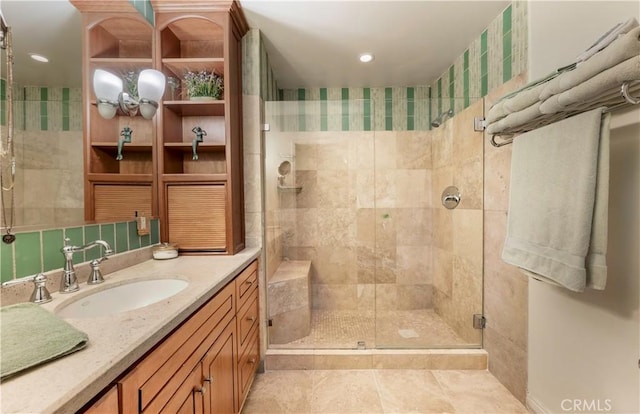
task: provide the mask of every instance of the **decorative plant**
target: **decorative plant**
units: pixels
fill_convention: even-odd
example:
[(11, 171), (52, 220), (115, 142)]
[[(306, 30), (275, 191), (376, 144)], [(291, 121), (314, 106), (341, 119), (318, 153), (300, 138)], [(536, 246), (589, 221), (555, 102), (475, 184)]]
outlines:
[(126, 71), (122, 73), (123, 82), (124, 80), (123, 90), (130, 95), (137, 98), (138, 96), (138, 82), (139, 72), (133, 71)]
[(186, 91), (189, 97), (211, 97), (217, 99), (219, 99), (223, 92), (223, 77), (214, 72), (204, 71), (195, 72), (187, 71), (184, 77)]

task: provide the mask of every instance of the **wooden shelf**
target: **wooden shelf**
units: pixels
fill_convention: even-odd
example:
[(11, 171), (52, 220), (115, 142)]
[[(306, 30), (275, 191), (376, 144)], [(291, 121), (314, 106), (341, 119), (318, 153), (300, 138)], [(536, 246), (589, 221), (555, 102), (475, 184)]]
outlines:
[(166, 183), (186, 182), (191, 183), (203, 183), (203, 184), (219, 182), (226, 182), (227, 178), (227, 174), (161, 174), (161, 180)]
[[(141, 143), (124, 143), (123, 153), (130, 152), (152, 152), (152, 144), (150, 143), (145, 144)], [(99, 148), (106, 151), (111, 152), (117, 152), (118, 143), (114, 142), (92, 142), (91, 146), (95, 148)]]
[(88, 181), (93, 182), (116, 183), (125, 183), (129, 182), (138, 183), (153, 183), (153, 174), (130, 174), (108, 173), (88, 173), (87, 176)]
[(164, 101), (162, 106), (180, 116), (225, 116), (225, 100), (205, 101), (186, 101)]
[(219, 75), (224, 75), (224, 58), (164, 58), (162, 61), (163, 65), (169, 69), (177, 78), (182, 79), (184, 78), (184, 74), (188, 71), (196, 72), (203, 71), (214, 72)]
[[(164, 145), (165, 149), (172, 151), (186, 152), (191, 153), (192, 151), (192, 143), (182, 142), (165, 142)], [(212, 152), (224, 152), (226, 148), (226, 145), (216, 144), (212, 144), (203, 142), (198, 144), (197, 150), (199, 153)]]

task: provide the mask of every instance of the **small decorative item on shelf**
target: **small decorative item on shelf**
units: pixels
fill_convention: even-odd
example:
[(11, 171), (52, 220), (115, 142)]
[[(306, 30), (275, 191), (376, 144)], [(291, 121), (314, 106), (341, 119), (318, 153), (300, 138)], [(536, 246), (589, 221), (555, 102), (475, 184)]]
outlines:
[(191, 130), (196, 134), (196, 138), (192, 141), (192, 149), (193, 155), (192, 159), (194, 160), (198, 160), (197, 148), (199, 143), (203, 142), (203, 137), (207, 135), (206, 131), (201, 128), (200, 126), (196, 126)]
[(119, 161), (123, 159), (122, 151), (125, 143), (131, 143), (132, 137), (131, 137), (133, 130), (129, 127), (127, 126), (122, 130), (120, 134), (123, 138), (120, 138), (118, 142), (118, 153), (115, 159)]
[(204, 71), (195, 72), (187, 71), (184, 77), (186, 91), (190, 100), (219, 100), (223, 93), (223, 77), (214, 72)]

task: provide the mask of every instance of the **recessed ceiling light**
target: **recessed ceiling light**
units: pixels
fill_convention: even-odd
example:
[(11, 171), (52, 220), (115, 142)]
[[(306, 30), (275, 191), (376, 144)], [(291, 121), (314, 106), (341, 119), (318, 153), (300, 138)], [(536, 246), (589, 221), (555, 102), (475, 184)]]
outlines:
[(39, 62), (43, 62), (45, 63), (49, 62), (49, 59), (46, 57), (42, 55), (34, 53), (31, 53), (29, 54), (31, 58)]
[(374, 60), (374, 58), (373, 54), (369, 53), (364, 53), (359, 56), (359, 60), (363, 63), (368, 63)]

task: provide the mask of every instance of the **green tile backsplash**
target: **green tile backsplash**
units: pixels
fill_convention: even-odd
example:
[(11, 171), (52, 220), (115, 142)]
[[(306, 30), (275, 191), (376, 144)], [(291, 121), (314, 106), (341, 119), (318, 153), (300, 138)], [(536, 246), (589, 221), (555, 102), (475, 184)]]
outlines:
[[(100, 229), (99, 225), (90, 225), (84, 227), (84, 239), (86, 243), (96, 240), (101, 239), (100, 234)], [(103, 251), (103, 247), (95, 247), (85, 251), (85, 260), (88, 261), (97, 259), (102, 257)]]
[(137, 233), (137, 222), (133, 221), (128, 223), (128, 240), (129, 250), (132, 250), (137, 249), (141, 247), (140, 238)]
[[(84, 246), (84, 232), (82, 227), (76, 227), (74, 228), (69, 228), (65, 229), (65, 238), (70, 239), (69, 244), (77, 246)], [(85, 252), (78, 252), (73, 254), (73, 259), (74, 263), (79, 263), (85, 261)]]
[(128, 227), (127, 223), (115, 223), (116, 237), (115, 249), (116, 253), (123, 252), (129, 250), (129, 244)]
[(100, 224), (100, 238), (108, 243), (114, 251), (116, 246), (115, 241), (115, 223), (110, 223), (106, 224)]
[(151, 239), (150, 241), (152, 245), (157, 244), (160, 242), (160, 224), (159, 220), (152, 220), (151, 223), (151, 229), (150, 233)]
[[(72, 245), (80, 245), (99, 239), (104, 240), (120, 253), (156, 244), (160, 242), (160, 224), (159, 219), (151, 219), (151, 234), (146, 236), (137, 236), (136, 221), (131, 222), (96, 224), (76, 227), (23, 232), (16, 232), (16, 241), (12, 244), (7, 244), (0, 242), (0, 280), (4, 282), (17, 278), (31, 276), (38, 273), (64, 268), (64, 259), (60, 251), (64, 242), (64, 237), (70, 237)], [(74, 254), (74, 263), (77, 264), (97, 258), (102, 254), (101, 248), (93, 248), (83, 253)]]
[(42, 252), (41, 233), (39, 232), (16, 233), (15, 248), (15, 271), (16, 277), (23, 277), (38, 273), (42, 267)]
[(64, 259), (60, 251), (64, 244), (64, 233), (62, 229), (55, 229), (53, 230), (47, 230), (42, 232), (43, 238), (42, 242), (43, 248), (43, 271), (47, 271), (62, 267), (64, 264)]
[(0, 280), (2, 283), (9, 280), (13, 279), (13, 271), (14, 267), (13, 260), (13, 244), (11, 245), (0, 242)]

